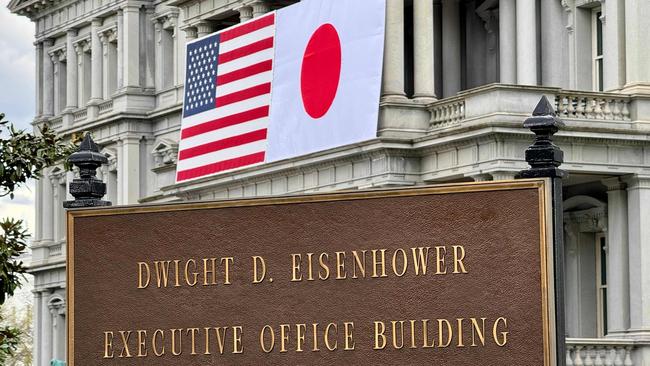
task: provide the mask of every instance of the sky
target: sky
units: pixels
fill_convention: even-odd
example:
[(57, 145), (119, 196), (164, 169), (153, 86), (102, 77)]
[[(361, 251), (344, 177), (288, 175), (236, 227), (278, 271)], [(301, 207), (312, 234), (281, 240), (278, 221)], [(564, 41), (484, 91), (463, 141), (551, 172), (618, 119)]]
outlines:
[[(34, 55), (34, 25), (28, 18), (11, 14), (7, 8), (9, 0), (0, 0), (0, 49), (2, 53), (0, 60), (0, 112), (5, 114), (5, 120), (12, 122), (21, 129), (31, 129), (30, 123), (33, 119), (35, 102), (34, 93), (34, 76), (35, 72)], [(6, 197), (0, 198), (0, 219), (9, 216), (25, 220), (29, 229), (33, 234), (34, 220), (34, 192), (33, 182), (15, 192), (15, 197), (13, 201)]]

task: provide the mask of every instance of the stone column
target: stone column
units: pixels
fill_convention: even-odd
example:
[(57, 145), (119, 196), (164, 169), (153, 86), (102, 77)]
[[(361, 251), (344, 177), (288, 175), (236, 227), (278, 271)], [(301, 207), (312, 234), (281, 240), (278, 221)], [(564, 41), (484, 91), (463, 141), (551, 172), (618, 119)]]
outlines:
[(213, 25), (208, 21), (201, 21), (196, 24), (196, 26), (199, 38), (211, 34), (213, 31)]
[(140, 139), (137, 137), (127, 137), (122, 139), (122, 150), (121, 169), (118, 173), (122, 182), (123, 190), (123, 197), (122, 204), (137, 204), (140, 197)]
[(52, 345), (52, 358), (56, 359), (60, 359), (61, 355), (57, 354), (60, 347), (59, 342), (62, 341), (58, 335), (58, 329), (60, 325), (58, 321), (59, 316), (58, 313), (58, 307), (50, 304), (48, 307), (50, 313), (52, 325), (51, 329)]
[(387, 0), (385, 34), (383, 82), (383, 88), (382, 95), (384, 99), (394, 99), (401, 100), (405, 99), (405, 85), (404, 74), (405, 70), (404, 51), (404, 0)]
[(427, 0), (423, 1), (415, 1), (413, 4), (414, 48), (414, 96), (416, 100), (424, 103), (428, 103), (435, 100), (434, 61), (434, 9), (432, 0)]
[(106, 100), (110, 99), (109, 82), (109, 72), (110, 68), (109, 59), (109, 46), (110, 48), (109, 40), (109, 36), (106, 32), (102, 32), (99, 36), (102, 52), (101, 51), (102, 59), (102, 63), (104, 67), (102, 69), (102, 94), (101, 92), (102, 99)]
[(442, 38), (443, 31), (442, 24), (442, 0), (433, 0), (434, 24), (434, 63), (433, 67), (434, 71), (434, 89), (436, 98), (442, 98), (443, 94), (443, 79)]
[(516, 42), (517, 76), (517, 83), (524, 85), (537, 85), (537, 63), (538, 59), (537, 54), (537, 38), (536, 34), (537, 28), (535, 1), (529, 0), (516, 0)]
[(91, 28), (91, 73), (92, 77), (91, 86), (91, 98), (88, 104), (99, 104), (102, 100), (102, 77), (103, 60), (102, 45), (99, 33), (99, 28), (102, 24), (102, 20), (98, 18), (92, 19)]
[(118, 9), (117, 12), (117, 89), (121, 89), (124, 85), (123, 78), (124, 80), (124, 70), (123, 66), (124, 60), (123, 54), (124, 52), (123, 48), (124, 40), (123, 32), (124, 24), (124, 17), (122, 9)]
[(53, 39), (47, 39), (43, 41), (43, 52), (41, 61), (43, 66), (43, 116), (50, 117), (54, 115), (54, 74), (52, 61), (49, 54), (50, 49), (53, 45)]
[(624, 90), (627, 93), (650, 93), (650, 57), (650, 47), (648, 47), (648, 31), (650, 28), (650, 3), (646, 0), (625, 0), (625, 29), (626, 55), (625, 59), (626, 65), (626, 84)]
[(263, 15), (269, 12), (270, 11), (270, 7), (268, 3), (264, 0), (259, 0), (249, 4), (252, 6), (253, 12), (253, 17), (255, 18)]
[(44, 178), (42, 184), (42, 210), (39, 214), (41, 215), (42, 233), (42, 241), (50, 242), (54, 239), (53, 234), (53, 216), (55, 215), (55, 211), (53, 209), (53, 194), (52, 185), (47, 176), (46, 172), (44, 170), (43, 174)]
[(140, 34), (140, 10), (138, 6), (128, 5), (123, 8), (123, 20), (122, 39), (120, 43), (122, 43), (122, 50), (123, 86), (127, 88), (140, 88), (140, 63), (144, 61), (140, 59), (140, 44), (139, 37), (134, 37), (129, 35)]
[(47, 293), (45, 293), (42, 300), (42, 304), (40, 308), (41, 323), (42, 325), (40, 334), (42, 335), (41, 348), (40, 352), (42, 361), (41, 365), (49, 365), (52, 358), (52, 319), (48, 305)]
[(516, 84), (517, 80), (516, 45), (517, 34), (516, 25), (516, 9), (515, 0), (499, 0), (499, 46), (500, 82), (507, 84)]
[(62, 236), (60, 231), (61, 227), (61, 222), (59, 221), (63, 219), (59, 213), (59, 209), (61, 206), (63, 201), (59, 194), (59, 178), (55, 176), (50, 176), (49, 183), (51, 184), (52, 190), (53, 212), (52, 216), (53, 226), (53, 238), (54, 242), (58, 242)]
[(49, 56), (53, 66), (53, 86), (54, 84), (53, 93), (53, 115), (57, 115), (60, 113), (59, 108), (61, 101), (61, 90), (60, 86), (61, 82), (61, 66), (59, 58), (57, 53), (50, 53)]
[[(79, 42), (74, 45), (75, 50), (77, 62), (76, 67), (77, 67), (77, 82), (76, 86), (77, 90), (77, 104), (80, 108), (85, 106), (85, 101), (87, 97), (85, 87), (86, 80), (86, 76), (84, 71), (84, 67), (86, 67), (84, 59), (84, 47), (85, 41)], [(75, 65), (71, 64), (71, 68), (74, 68)]]
[(41, 365), (46, 363), (42, 361), (42, 356), (41, 352), (42, 346), (41, 346), (43, 335), (41, 307), (43, 306), (42, 301), (42, 295), (40, 291), (33, 290), (34, 297), (33, 314), (33, 335), (32, 344), (33, 348), (32, 352), (33, 356), (33, 365)]
[(634, 175), (624, 180), (627, 185), (628, 219), (629, 261), (628, 267), (629, 271), (630, 315), (630, 333), (646, 339), (650, 334), (650, 265), (650, 249), (650, 175)]
[(568, 61), (568, 42), (566, 29), (564, 25), (564, 10), (560, 1), (540, 1), (541, 21), (543, 29), (541, 33), (541, 84), (545, 86), (554, 87), (564, 87), (569, 88), (567, 66)]
[(34, 42), (35, 48), (35, 109), (36, 117), (37, 119), (41, 117), (43, 113), (43, 61), (43, 42)]
[(442, 2), (442, 15), (443, 39), (442, 43), (443, 51), (443, 97), (449, 97), (453, 96), (461, 90), (461, 47), (460, 16), (458, 0), (447, 0)]
[(40, 179), (35, 181), (35, 214), (36, 212), (35, 222), (34, 239), (31, 245), (34, 245), (40, 242), (42, 238), (42, 217), (39, 215), (42, 211), (42, 202), (43, 198), (42, 191), (43, 193), (42, 183), (42, 179)]
[(73, 41), (77, 34), (77, 30), (71, 29), (67, 31), (66, 43), (67, 61), (68, 66), (66, 73), (67, 80), (66, 85), (66, 112), (72, 112), (77, 106), (77, 53), (76, 53)]
[(614, 0), (608, 1), (601, 0), (603, 3), (603, 15), (602, 19), (603, 27), (603, 56), (604, 76), (603, 85), (605, 91), (611, 91), (620, 90), (625, 84), (625, 55), (626, 51), (625, 46), (625, 1), (618, 1)]
[(154, 25), (155, 49), (155, 84), (157, 90), (162, 90), (163, 86), (163, 52), (162, 48), (163, 26), (163, 19), (158, 18), (153, 20)]
[(247, 21), (253, 18), (253, 8), (250, 6), (242, 6), (236, 9), (239, 12), (240, 16), (240, 22), (242, 23)]
[(608, 253), (607, 268), (607, 305), (608, 335), (618, 336), (627, 331), (629, 327), (630, 296), (629, 291), (629, 272), (628, 268), (629, 255), (628, 240), (627, 193), (624, 185), (617, 176), (601, 181), (607, 188), (608, 203), (607, 208), (608, 219), (607, 242)]

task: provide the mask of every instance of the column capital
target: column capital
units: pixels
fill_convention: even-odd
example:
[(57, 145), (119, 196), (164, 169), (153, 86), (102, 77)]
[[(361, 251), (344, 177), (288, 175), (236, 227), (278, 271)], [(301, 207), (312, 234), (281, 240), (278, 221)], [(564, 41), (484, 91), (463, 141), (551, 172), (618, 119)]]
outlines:
[(54, 45), (54, 39), (50, 38), (47, 38), (43, 39), (42, 43), (44, 47), (50, 47)]
[(623, 190), (626, 188), (626, 184), (618, 177), (613, 177), (609, 178), (601, 179), (601, 183), (607, 187), (608, 192), (612, 191), (616, 191)]
[(248, 5), (244, 5), (234, 9), (239, 12), (240, 16), (240, 22), (244, 22), (249, 20), (252, 19), (253, 15), (253, 8)]
[(622, 179), (627, 185), (627, 190), (646, 189), (650, 189), (650, 175), (644, 174), (631, 174), (633, 175), (626, 176)]
[(267, 13), (270, 11), (270, 6), (266, 0), (257, 0), (250, 2), (248, 5), (252, 6), (253, 12), (253, 17), (258, 17)]
[(78, 30), (75, 28), (71, 28), (67, 30), (66, 31), (66, 36), (69, 37), (76, 37), (78, 33)]
[(103, 23), (103, 19), (101, 18), (93, 18), (91, 21), (91, 26), (96, 27), (98, 27), (102, 25)]

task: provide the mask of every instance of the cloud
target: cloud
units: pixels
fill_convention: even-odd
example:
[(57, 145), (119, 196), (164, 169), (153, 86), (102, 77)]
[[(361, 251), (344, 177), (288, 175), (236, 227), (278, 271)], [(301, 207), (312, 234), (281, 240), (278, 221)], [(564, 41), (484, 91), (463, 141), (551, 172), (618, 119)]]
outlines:
[(35, 49), (33, 45), (34, 39), (34, 25), (28, 18), (11, 13), (7, 8), (9, 0), (0, 0), (0, 48), (3, 54), (0, 58), (0, 79), (2, 83), (0, 90), (0, 112), (5, 113), (6, 118), (22, 129), (32, 130), (30, 123), (34, 116), (35, 94)]
[(34, 232), (35, 214), (35, 207), (34, 203), (35, 199), (34, 182), (33, 180), (26, 185), (21, 187), (15, 191), (15, 198), (12, 200), (7, 196), (0, 198), (0, 219), (11, 217), (15, 219), (20, 219), (24, 221), (26, 227), (32, 236)]

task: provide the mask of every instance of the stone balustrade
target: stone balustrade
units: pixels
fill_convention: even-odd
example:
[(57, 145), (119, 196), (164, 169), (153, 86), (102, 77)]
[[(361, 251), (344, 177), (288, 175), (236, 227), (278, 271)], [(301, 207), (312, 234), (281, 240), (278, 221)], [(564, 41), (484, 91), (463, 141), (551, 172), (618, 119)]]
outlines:
[(99, 104), (98, 109), (98, 114), (100, 115), (111, 112), (113, 108), (113, 100), (109, 100)]
[(567, 338), (566, 357), (566, 366), (573, 366), (636, 366), (632, 359), (632, 352), (634, 348), (634, 341), (630, 340), (612, 339), (607, 338), (593, 339), (583, 339)]
[(447, 127), (461, 122), (465, 117), (465, 100), (461, 97), (454, 97), (441, 100), (430, 105), (429, 110), (431, 114), (430, 128), (436, 128)]
[(86, 119), (87, 117), (87, 109), (80, 109), (82, 110), (75, 111), (73, 114), (73, 118), (75, 122), (81, 121)]
[(630, 109), (629, 111), (630, 97), (614, 93), (596, 93), (574, 92), (566, 92), (562, 91), (555, 96), (555, 107), (559, 116), (563, 118), (589, 119), (630, 121)]

